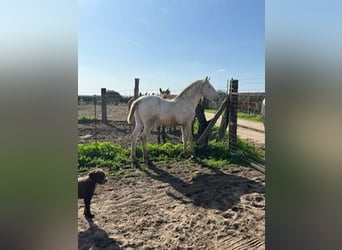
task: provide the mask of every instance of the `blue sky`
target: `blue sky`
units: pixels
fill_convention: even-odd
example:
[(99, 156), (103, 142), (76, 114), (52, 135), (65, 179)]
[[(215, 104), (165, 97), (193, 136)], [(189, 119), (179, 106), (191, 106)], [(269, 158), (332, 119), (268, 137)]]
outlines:
[(140, 78), (140, 88), (142, 92), (157, 92), (159, 88), (170, 88), (171, 93), (178, 93), (193, 81), (209, 76), (214, 87), (218, 89), (225, 89), (227, 80), (231, 78), (239, 79), (239, 88), (241, 92), (252, 91), (265, 91), (265, 10), (264, 1), (260, 0), (79, 0), (78, 47), (79, 72), (78, 89), (79, 94), (92, 94), (99, 93), (102, 87), (117, 91), (124, 95), (133, 94), (134, 78)]

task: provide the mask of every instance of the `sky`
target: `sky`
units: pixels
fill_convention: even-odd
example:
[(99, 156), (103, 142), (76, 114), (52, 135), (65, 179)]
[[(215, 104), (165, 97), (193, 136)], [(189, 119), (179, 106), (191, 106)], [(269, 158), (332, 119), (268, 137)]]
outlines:
[(210, 76), (212, 85), (217, 89), (226, 90), (228, 80), (232, 78), (239, 80), (239, 92), (265, 92), (265, 6), (263, 0), (79, 0), (78, 27), (78, 94), (97, 94), (101, 92), (101, 88), (118, 91), (121, 95), (133, 95), (134, 83), (134, 78), (140, 78), (140, 92), (158, 93), (159, 88), (165, 89), (169, 88), (172, 94), (177, 94), (192, 82)]

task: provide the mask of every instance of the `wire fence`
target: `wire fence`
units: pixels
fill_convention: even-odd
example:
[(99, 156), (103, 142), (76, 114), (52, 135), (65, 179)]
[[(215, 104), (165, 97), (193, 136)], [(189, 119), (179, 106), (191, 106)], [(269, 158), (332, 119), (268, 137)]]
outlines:
[[(238, 138), (245, 140), (252, 144), (257, 146), (261, 151), (261, 155), (255, 153), (252, 148), (244, 152), (248, 161), (261, 171), (264, 171), (265, 159), (265, 130), (262, 121), (257, 122), (246, 119), (238, 118), (238, 113), (243, 113), (256, 116), (260, 116), (261, 110), (261, 104), (265, 96), (265, 92), (256, 92), (238, 93), (232, 94), (237, 96), (229, 101), (230, 111), (235, 109), (237, 118), (236, 127), (232, 126), (231, 115), (233, 114), (228, 114), (228, 122), (226, 126), (225, 132), (228, 139), (230, 133), (235, 133)], [(95, 136), (91, 137), (96, 140), (97, 128), (96, 122), (103, 120), (103, 105), (101, 95), (80, 95), (78, 98), (78, 114), (79, 120), (93, 121), (94, 131)], [(105, 108), (107, 122), (115, 122), (126, 123), (128, 112), (128, 107), (127, 103), (131, 96), (121, 97), (118, 96), (114, 97), (107, 96)], [(220, 98), (219, 103), (207, 102), (207, 108), (216, 111), (228, 96), (223, 90), (220, 94)], [(229, 147), (239, 148), (240, 140), (236, 140), (230, 143)], [(222, 115), (216, 123), (217, 126), (221, 126), (223, 117)]]
[[(243, 113), (260, 115), (261, 111), (261, 105), (262, 101), (265, 97), (265, 92), (250, 92), (248, 93), (239, 93), (238, 106), (238, 111)], [(94, 105), (94, 101), (97, 105), (101, 106), (102, 101), (101, 100), (101, 95), (79, 95), (78, 98), (79, 111), (82, 110), (82, 106), (84, 107), (83, 110), (86, 109), (86, 105)], [(109, 108), (113, 105), (127, 105), (128, 100), (132, 98), (132, 96), (114, 97), (107, 97), (106, 103)], [(221, 95), (218, 103), (208, 102), (206, 108), (216, 110), (222, 103), (227, 95)], [(98, 110), (101, 111), (101, 107), (99, 107)]]

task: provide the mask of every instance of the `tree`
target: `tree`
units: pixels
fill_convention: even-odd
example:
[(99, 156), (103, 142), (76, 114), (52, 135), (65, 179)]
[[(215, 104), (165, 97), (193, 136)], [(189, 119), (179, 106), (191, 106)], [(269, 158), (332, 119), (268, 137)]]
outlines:
[(123, 102), (123, 97), (117, 92), (113, 90), (107, 90), (106, 94), (107, 96), (107, 103), (112, 103), (117, 104)]

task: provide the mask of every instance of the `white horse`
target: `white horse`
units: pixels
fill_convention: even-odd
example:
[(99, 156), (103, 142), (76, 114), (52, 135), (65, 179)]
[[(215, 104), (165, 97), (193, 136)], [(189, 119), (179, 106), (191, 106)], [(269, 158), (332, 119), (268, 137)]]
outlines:
[(127, 119), (128, 123), (131, 124), (134, 116), (135, 120), (135, 127), (132, 134), (131, 157), (133, 161), (136, 157), (136, 146), (138, 137), (142, 131), (141, 140), (142, 138), (143, 154), (144, 159), (148, 159), (146, 146), (152, 127), (160, 125), (168, 127), (173, 126), (181, 126), (182, 130), (183, 151), (186, 155), (186, 146), (187, 142), (190, 142), (190, 149), (192, 154), (194, 154), (194, 150), (191, 126), (193, 120), (195, 116), (195, 110), (201, 97), (205, 97), (216, 102), (219, 100), (219, 95), (209, 81), (211, 79), (207, 77), (205, 79), (196, 81), (191, 84), (187, 87), (178, 95), (173, 99), (169, 100), (156, 96), (142, 96), (133, 102)]
[(261, 113), (263, 120), (264, 126), (265, 128), (265, 98), (264, 98), (261, 105)]

